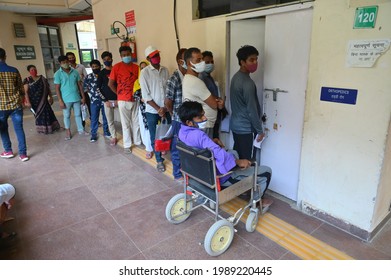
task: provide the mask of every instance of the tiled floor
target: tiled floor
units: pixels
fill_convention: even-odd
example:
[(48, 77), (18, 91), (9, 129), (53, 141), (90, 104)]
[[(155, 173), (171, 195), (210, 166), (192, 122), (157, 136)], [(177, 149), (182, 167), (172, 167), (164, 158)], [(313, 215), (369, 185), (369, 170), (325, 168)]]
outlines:
[[(12, 246), (0, 249), (0, 259), (20, 259), (25, 260), (40, 259), (85, 259), (89, 260), (104, 259), (142, 259), (212, 259), (201, 245), (207, 231), (214, 221), (210, 213), (201, 209), (195, 210), (186, 222), (176, 225), (170, 224), (165, 217), (165, 206), (171, 197), (183, 189), (168, 176), (158, 173), (152, 166), (133, 155), (125, 155), (120, 147), (111, 147), (106, 139), (100, 137), (96, 143), (90, 143), (88, 137), (76, 135), (69, 141), (64, 141), (64, 132), (57, 132), (52, 135), (38, 135), (35, 131), (34, 121), (30, 113), (26, 110), (25, 127), (30, 161), (22, 162), (17, 158), (0, 160), (0, 182), (9, 182), (17, 188), (17, 203), (10, 214), (15, 220), (5, 223), (6, 230), (15, 231), (19, 234)], [(365, 243), (319, 220), (303, 214), (293, 208), (288, 201), (275, 197), (275, 202), (271, 208), (270, 213), (322, 241), (342, 251), (356, 259), (391, 259), (391, 223), (390, 221), (371, 243)], [(243, 222), (237, 225), (238, 231), (230, 248), (216, 259), (299, 259), (296, 255), (272, 241), (258, 232), (250, 233), (246, 232)], [(11, 127), (10, 131), (15, 151), (17, 144)], [(61, 123), (61, 114), (57, 113)]]

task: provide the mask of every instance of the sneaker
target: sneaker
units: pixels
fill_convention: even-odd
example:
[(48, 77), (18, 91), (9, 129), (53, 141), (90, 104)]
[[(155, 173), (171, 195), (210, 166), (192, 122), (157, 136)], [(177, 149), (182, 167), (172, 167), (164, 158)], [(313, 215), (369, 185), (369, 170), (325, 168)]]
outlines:
[(110, 139), (111, 139), (111, 135), (110, 134), (108, 135), (104, 135), (105, 138)]
[(78, 131), (79, 135), (87, 136), (90, 135), (87, 131), (79, 131), (79, 133)]
[(90, 143), (93, 143), (97, 141), (97, 137), (91, 137), (90, 139)]
[(132, 152), (131, 148), (124, 148), (124, 153), (127, 154), (131, 154)]
[(20, 155), (19, 157), (22, 162), (28, 161), (29, 159), (30, 158), (26, 155)]
[(0, 156), (2, 158), (8, 158), (6, 159), (10, 158), (13, 158), (14, 156), (13, 152), (12, 151), (8, 152), (5, 151), (1, 153)]

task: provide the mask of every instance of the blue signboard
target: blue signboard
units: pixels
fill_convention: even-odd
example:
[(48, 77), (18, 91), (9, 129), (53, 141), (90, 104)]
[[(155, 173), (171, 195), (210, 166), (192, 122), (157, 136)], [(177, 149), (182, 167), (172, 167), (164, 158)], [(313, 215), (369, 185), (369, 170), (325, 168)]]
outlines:
[(341, 103), (356, 105), (357, 94), (359, 92), (355, 89), (351, 89), (337, 88), (322, 87), (321, 90), (321, 95), (320, 100), (325, 101)]

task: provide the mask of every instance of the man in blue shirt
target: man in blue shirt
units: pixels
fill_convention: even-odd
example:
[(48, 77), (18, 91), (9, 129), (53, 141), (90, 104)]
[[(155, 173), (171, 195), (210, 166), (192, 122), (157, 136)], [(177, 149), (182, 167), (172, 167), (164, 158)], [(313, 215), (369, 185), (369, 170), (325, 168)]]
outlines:
[(71, 68), (66, 56), (61, 55), (58, 57), (58, 61), (62, 67), (54, 73), (54, 82), (58, 99), (60, 107), (63, 111), (64, 120), (64, 124), (66, 132), (65, 140), (71, 140), (70, 120), (71, 110), (73, 107), (75, 120), (77, 127), (78, 133), (81, 135), (89, 135), (89, 133), (85, 132), (82, 124), (81, 111), (81, 104), (85, 105), (85, 95), (82, 87), (81, 78), (79, 74), (75, 69)]
[(28, 160), (26, 143), (24, 130), (23, 129), (23, 110), (22, 101), (24, 94), (24, 90), (21, 77), (19, 72), (16, 68), (9, 66), (5, 63), (6, 57), (6, 53), (4, 49), (0, 48), (0, 132), (4, 150), (0, 155), (3, 158), (10, 158), (14, 157), (12, 149), (12, 143), (11, 143), (8, 131), (8, 118), (11, 116), (18, 142), (19, 157), (23, 162)]
[[(233, 154), (228, 152), (210, 139), (206, 133), (199, 129), (199, 125), (206, 121), (206, 118), (201, 104), (194, 101), (187, 101), (182, 103), (181, 107), (179, 108), (178, 113), (182, 123), (178, 138), (188, 146), (200, 149), (210, 149), (215, 159), (217, 171), (218, 174), (225, 174), (237, 166), (241, 169), (236, 169), (229, 175), (220, 178), (221, 187), (227, 187), (246, 177), (254, 175), (254, 167), (251, 167), (251, 161), (244, 159), (237, 159)], [(271, 180), (272, 171), (270, 167), (259, 165), (257, 172), (257, 184), (260, 188), (262, 201), (262, 206), (265, 211), (273, 202), (272, 200), (263, 198)]]

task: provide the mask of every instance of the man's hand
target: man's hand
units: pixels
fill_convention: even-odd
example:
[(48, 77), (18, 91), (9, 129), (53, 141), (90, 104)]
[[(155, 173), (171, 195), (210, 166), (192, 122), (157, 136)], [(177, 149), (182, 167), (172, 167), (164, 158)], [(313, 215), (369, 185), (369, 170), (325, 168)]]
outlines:
[(24, 102), (24, 106), (30, 108), (31, 108), (31, 104), (29, 100), (28, 102), (27, 100)]
[(85, 98), (83, 98), (85, 97), (81, 98), (81, 104), (84, 105), (85, 103)]
[(246, 159), (237, 159), (236, 162), (237, 166), (238, 166), (243, 169), (245, 169), (251, 166), (251, 161), (250, 161)]
[(105, 101), (107, 102), (104, 102), (106, 106), (106, 107), (110, 108), (111, 107), (111, 103), (109, 101)]
[(222, 148), (224, 148), (225, 147), (221, 140), (218, 138), (214, 138), (213, 141), (214, 142)]
[(158, 113), (160, 117), (164, 117), (166, 112), (167, 112), (167, 109), (164, 107), (160, 107), (158, 111)]
[(265, 133), (261, 133), (263, 134), (259, 134), (256, 139), (257, 143), (258, 142), (262, 141), (265, 136)]
[(61, 100), (60, 99), (59, 104), (60, 108), (62, 109), (66, 109), (66, 107), (65, 103)]
[(218, 109), (220, 109), (220, 110), (224, 108), (224, 100), (220, 98), (217, 98), (216, 100)]

